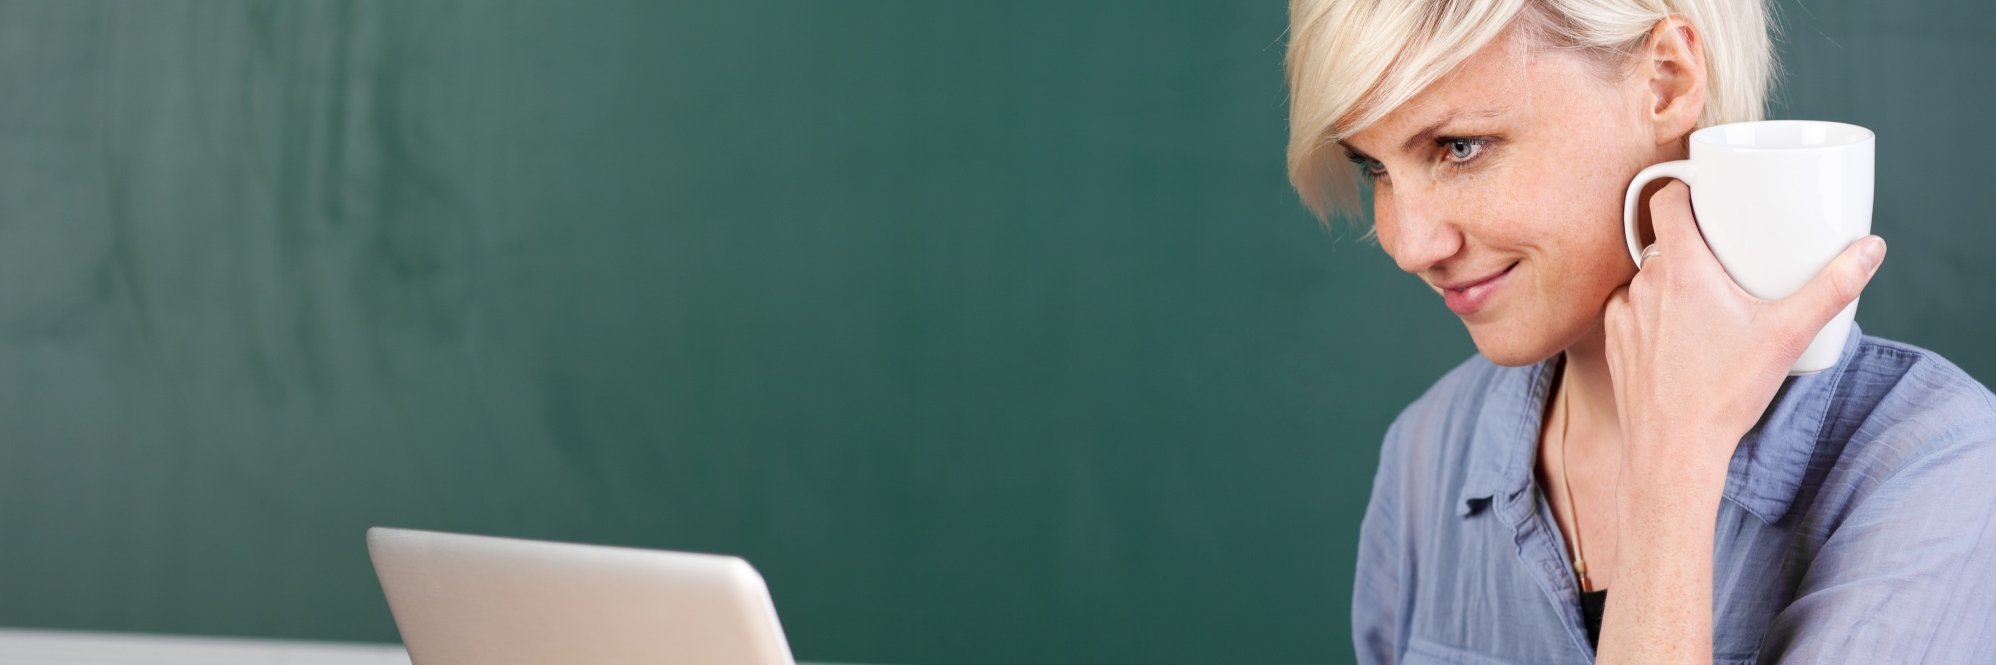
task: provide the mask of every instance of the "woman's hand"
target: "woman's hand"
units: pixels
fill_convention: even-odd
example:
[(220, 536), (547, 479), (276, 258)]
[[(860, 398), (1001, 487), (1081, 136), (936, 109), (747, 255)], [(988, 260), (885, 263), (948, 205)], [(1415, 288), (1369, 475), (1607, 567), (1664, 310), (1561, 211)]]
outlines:
[(1715, 520), (1730, 461), (1738, 442), (1766, 409), (1789, 369), (1822, 326), (1859, 295), (1884, 255), (1884, 241), (1871, 236), (1851, 245), (1799, 291), (1779, 301), (1759, 300), (1737, 287), (1709, 251), (1693, 221), (1688, 186), (1674, 181), (1652, 199), (1652, 218), (1661, 254), (1647, 260), (1630, 284), (1612, 294), (1604, 315), (1607, 355), (1622, 431), (1622, 466), (1617, 489), (1617, 549), (1614, 590), (1605, 609), (1597, 664), (1711, 663), (1712, 655), (1712, 579)]
[(1688, 186), (1673, 181), (1651, 199), (1652, 221), (1660, 254), (1646, 261), (1632, 282), (1610, 296), (1604, 315), (1607, 354), (1623, 436), (1622, 494), (1641, 489), (1630, 484), (1658, 483), (1682, 490), (1703, 488), (1716, 503), (1736, 444), (1761, 417), (1791, 367), (1822, 327), (1859, 296), (1886, 252), (1883, 240), (1871, 235), (1854, 243), (1800, 290), (1782, 300), (1763, 300), (1746, 293), (1731, 280), (1704, 242), (1693, 219)]

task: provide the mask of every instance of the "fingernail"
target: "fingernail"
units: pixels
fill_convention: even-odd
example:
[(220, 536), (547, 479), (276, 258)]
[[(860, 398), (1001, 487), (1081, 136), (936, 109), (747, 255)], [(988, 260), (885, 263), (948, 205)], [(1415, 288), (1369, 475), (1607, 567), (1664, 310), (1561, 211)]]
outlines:
[(1882, 238), (1873, 236), (1864, 240), (1864, 245), (1860, 250), (1860, 260), (1868, 272), (1875, 272), (1882, 260), (1885, 250), (1885, 244)]

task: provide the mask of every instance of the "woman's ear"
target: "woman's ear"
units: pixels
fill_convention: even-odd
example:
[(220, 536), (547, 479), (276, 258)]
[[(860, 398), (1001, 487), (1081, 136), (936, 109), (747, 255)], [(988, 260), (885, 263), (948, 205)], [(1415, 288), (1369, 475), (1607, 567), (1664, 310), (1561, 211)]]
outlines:
[(1645, 84), (1643, 117), (1652, 129), (1656, 145), (1679, 142), (1696, 127), (1707, 99), (1707, 77), (1701, 36), (1691, 24), (1682, 17), (1673, 15), (1660, 20), (1652, 29), (1640, 50), (1636, 77)]

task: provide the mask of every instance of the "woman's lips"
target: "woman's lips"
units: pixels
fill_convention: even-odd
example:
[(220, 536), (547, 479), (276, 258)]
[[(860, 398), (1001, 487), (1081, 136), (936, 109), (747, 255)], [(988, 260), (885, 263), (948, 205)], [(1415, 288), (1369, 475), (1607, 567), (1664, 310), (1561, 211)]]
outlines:
[(1494, 292), (1503, 285), (1505, 279), (1518, 264), (1514, 263), (1495, 275), (1456, 287), (1443, 289), (1443, 296), (1447, 307), (1459, 316), (1469, 316), (1482, 309)]

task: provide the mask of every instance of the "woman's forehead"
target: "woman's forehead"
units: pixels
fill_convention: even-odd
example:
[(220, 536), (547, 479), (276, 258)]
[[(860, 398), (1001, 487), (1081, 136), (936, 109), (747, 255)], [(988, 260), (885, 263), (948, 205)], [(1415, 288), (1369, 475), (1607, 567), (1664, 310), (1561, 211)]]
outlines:
[(1373, 156), (1419, 145), (1421, 140), (1463, 121), (1514, 119), (1533, 112), (1539, 99), (1567, 99), (1572, 93), (1564, 88), (1588, 73), (1576, 55), (1528, 48), (1509, 30), (1402, 105), (1385, 115), (1377, 123), (1340, 141), (1347, 147)]

